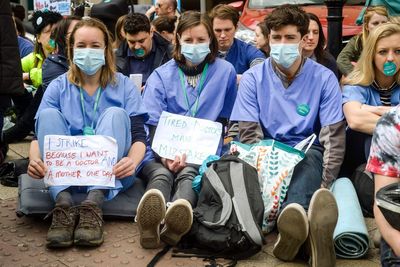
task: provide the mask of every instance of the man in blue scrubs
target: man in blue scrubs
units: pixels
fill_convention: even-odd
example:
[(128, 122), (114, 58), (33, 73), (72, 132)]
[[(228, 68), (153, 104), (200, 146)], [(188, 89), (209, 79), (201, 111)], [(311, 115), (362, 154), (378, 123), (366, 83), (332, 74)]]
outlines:
[(309, 20), (306, 13), (296, 6), (287, 5), (276, 8), (268, 17), (265, 22), (270, 32), (269, 38), (271, 49), (270, 58), (244, 73), (241, 80), (231, 119), (239, 122), (239, 132), (241, 143), (255, 143), (262, 139), (272, 139), (293, 146), (314, 133), (319, 137), (307, 153), (304, 159), (295, 167), (287, 195), (277, 222), (278, 230), (280, 234), (273, 250), (274, 255), (281, 260), (289, 261), (294, 259), (303, 243), (308, 239), (311, 244), (311, 252), (312, 266), (335, 266), (335, 253), (332, 239), (338, 216), (337, 206), (333, 195), (327, 190), (337, 175), (343, 159), (344, 151), (345, 124), (341, 104), (341, 91), (335, 75), (327, 68), (311, 60), (301, 56), (301, 50), (305, 43)]
[(239, 82), (241, 75), (251, 67), (264, 61), (265, 57), (263, 53), (255, 47), (238, 39), (234, 38), (237, 29), (239, 18), (239, 13), (232, 6), (221, 4), (214, 7), (210, 13), (210, 17), (212, 21), (214, 33), (218, 41), (219, 57), (225, 59), (233, 65), (238, 75), (238, 82)]
[(138, 13), (128, 14), (123, 27), (126, 34), (126, 41), (118, 49), (116, 53), (117, 63), (117, 70), (127, 76), (131, 74), (142, 74), (142, 85), (144, 85), (147, 79), (153, 71), (153, 70), (170, 60), (172, 48), (171, 44), (157, 33), (152, 31), (149, 19), (143, 14)]

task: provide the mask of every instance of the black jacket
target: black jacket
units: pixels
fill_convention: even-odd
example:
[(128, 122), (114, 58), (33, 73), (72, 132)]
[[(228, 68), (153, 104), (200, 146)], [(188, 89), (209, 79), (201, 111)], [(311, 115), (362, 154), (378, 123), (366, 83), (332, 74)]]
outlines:
[(66, 57), (64, 55), (58, 54), (54, 54), (49, 56), (45, 59), (45, 60), (42, 66), (42, 85), (43, 91), (45, 91), (50, 83), (52, 81), (58, 77), (59, 76), (67, 72), (69, 68), (68, 62)]
[(12, 18), (10, 4), (9, 0), (1, 0), (0, 3), (0, 70), (0, 107), (4, 107), (5, 104), (9, 102), (7, 95), (15, 95), (22, 94), (24, 90), (22, 79), (22, 71), (21, 62), (19, 54), (19, 50), (15, 28)]
[[(172, 58), (172, 45), (164, 38), (154, 31), (152, 40), (154, 44), (152, 44), (156, 49), (154, 60), (151, 72), (155, 69), (168, 61)], [(117, 70), (128, 77), (130, 75), (129, 70), (129, 63), (127, 58), (127, 54), (129, 47), (125, 40), (120, 46), (116, 52), (116, 60)]]

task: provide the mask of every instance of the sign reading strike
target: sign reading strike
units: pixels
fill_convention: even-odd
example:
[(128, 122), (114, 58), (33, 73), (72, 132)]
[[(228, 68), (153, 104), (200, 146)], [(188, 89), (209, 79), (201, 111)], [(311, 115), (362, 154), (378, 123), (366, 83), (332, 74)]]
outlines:
[(48, 169), (43, 182), (48, 186), (66, 185), (85, 186), (93, 185), (115, 187), (115, 175), (112, 174), (112, 168), (117, 162), (117, 153), (118, 147), (115, 139), (107, 136), (96, 135), (90, 136), (75, 136), (53, 135), (46, 135), (44, 142), (44, 162)]
[(48, 10), (58, 12), (62, 15), (70, 15), (71, 13), (71, 7), (70, 9), (71, 4), (71, 0), (34, 0), (34, 9), (37, 10)]
[(210, 155), (216, 155), (222, 132), (222, 124), (216, 122), (173, 114), (163, 111), (160, 117), (153, 141), (152, 148), (156, 153), (162, 157), (169, 159), (173, 159), (178, 155), (186, 154), (186, 163), (201, 164)]

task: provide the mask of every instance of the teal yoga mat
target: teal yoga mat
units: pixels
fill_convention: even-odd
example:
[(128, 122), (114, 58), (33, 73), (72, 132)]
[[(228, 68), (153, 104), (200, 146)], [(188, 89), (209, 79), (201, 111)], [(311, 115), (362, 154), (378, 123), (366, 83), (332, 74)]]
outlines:
[(338, 221), (334, 233), (334, 239), (336, 255), (339, 257), (349, 259), (354, 259), (362, 257), (368, 252), (369, 246), (369, 240), (367, 228), (365, 222), (357, 196), (356, 192), (351, 181), (347, 178), (339, 178), (334, 183), (331, 190), (336, 199), (339, 213)]

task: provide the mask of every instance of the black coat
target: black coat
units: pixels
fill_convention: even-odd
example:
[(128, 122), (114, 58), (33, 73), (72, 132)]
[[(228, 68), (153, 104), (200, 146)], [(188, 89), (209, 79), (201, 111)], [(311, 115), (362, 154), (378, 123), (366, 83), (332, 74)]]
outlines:
[(0, 108), (3, 107), (9, 103), (9, 95), (15, 95), (22, 94), (24, 90), (22, 78), (22, 69), (16, 32), (12, 16), (9, 0), (0, 0), (0, 72)]
[[(172, 58), (171, 53), (172, 55), (172, 45), (168, 41), (158, 34), (159, 33), (154, 32), (152, 40), (154, 45), (156, 49), (154, 60), (151, 71), (162, 65), (168, 61)], [(129, 47), (125, 40), (120, 46), (116, 52), (116, 59), (117, 71), (120, 72), (126, 76), (130, 76), (129, 69), (129, 63), (127, 59), (127, 54)]]

